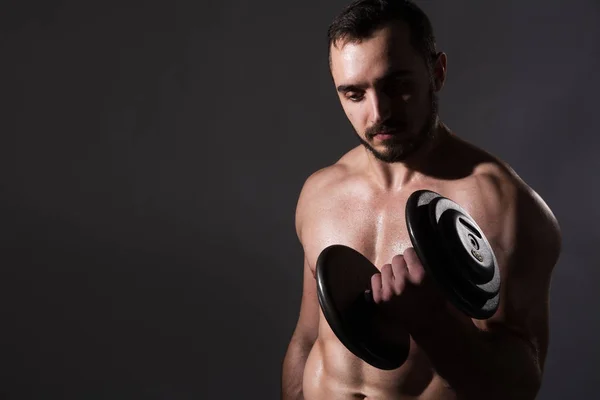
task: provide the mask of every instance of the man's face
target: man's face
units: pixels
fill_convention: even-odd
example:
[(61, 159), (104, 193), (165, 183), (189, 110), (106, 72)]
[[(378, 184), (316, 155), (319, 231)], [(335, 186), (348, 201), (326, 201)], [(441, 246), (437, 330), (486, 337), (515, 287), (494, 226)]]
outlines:
[(425, 143), (433, 132), (437, 115), (437, 97), (432, 73), (423, 58), (411, 45), (409, 27), (403, 23), (394, 23), (376, 31), (371, 37), (358, 43), (340, 42), (331, 47), (331, 72), (343, 109), (354, 128), (361, 143), (379, 159), (389, 163), (403, 161)]

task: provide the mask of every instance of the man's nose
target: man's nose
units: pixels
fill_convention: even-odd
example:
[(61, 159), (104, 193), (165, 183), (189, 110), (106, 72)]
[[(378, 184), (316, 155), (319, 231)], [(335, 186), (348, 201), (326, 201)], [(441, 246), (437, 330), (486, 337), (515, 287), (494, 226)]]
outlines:
[(379, 123), (384, 121), (388, 119), (391, 115), (391, 100), (388, 95), (380, 91), (378, 91), (373, 93), (371, 97), (372, 117), (372, 123)]

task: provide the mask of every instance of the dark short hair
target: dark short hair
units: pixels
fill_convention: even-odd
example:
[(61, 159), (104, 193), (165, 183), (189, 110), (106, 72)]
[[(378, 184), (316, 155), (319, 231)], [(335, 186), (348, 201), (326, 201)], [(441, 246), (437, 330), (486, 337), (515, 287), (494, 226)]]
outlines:
[(330, 52), (331, 46), (339, 41), (358, 42), (369, 37), (378, 29), (391, 22), (400, 21), (407, 23), (411, 34), (411, 43), (415, 49), (424, 59), (430, 68), (436, 56), (436, 45), (432, 25), (428, 17), (413, 1), (407, 0), (354, 0), (337, 15), (328, 28), (328, 47)]

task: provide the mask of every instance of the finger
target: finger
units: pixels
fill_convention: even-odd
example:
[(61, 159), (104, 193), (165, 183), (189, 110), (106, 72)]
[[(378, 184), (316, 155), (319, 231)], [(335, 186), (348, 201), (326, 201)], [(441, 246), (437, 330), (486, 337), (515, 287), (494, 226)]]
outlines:
[(403, 255), (407, 266), (408, 274), (407, 278), (415, 285), (420, 285), (423, 281), (425, 277), (425, 271), (419, 258), (414, 248), (410, 247), (405, 250)]
[(382, 281), (381, 285), (382, 289), (382, 300), (385, 302), (390, 301), (394, 294), (393, 284), (394, 282), (394, 278), (391, 264), (385, 264), (381, 269), (381, 277)]
[(371, 278), (371, 289), (373, 301), (377, 304), (381, 303), (382, 297), (382, 281), (381, 274), (379, 273), (375, 273)]
[(393, 287), (393, 291), (395, 295), (400, 295), (403, 291), (405, 287), (408, 274), (407, 264), (402, 255), (396, 255), (392, 260), (392, 271), (394, 276)]

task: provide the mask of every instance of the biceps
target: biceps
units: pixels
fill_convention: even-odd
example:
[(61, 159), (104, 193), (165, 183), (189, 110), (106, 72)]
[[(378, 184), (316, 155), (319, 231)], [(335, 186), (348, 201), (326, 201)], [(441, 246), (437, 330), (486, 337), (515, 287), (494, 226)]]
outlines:
[(549, 281), (550, 277), (548, 269), (539, 268), (534, 259), (526, 263), (522, 262), (512, 262), (509, 267), (505, 266), (503, 281), (503, 287), (500, 298), (500, 306), (496, 314), (490, 319), (483, 321), (478, 321), (474, 323), (481, 329), (511, 339), (516, 343), (520, 343), (536, 357), (539, 363), (543, 367), (548, 346), (549, 328), (548, 300), (549, 296)]

